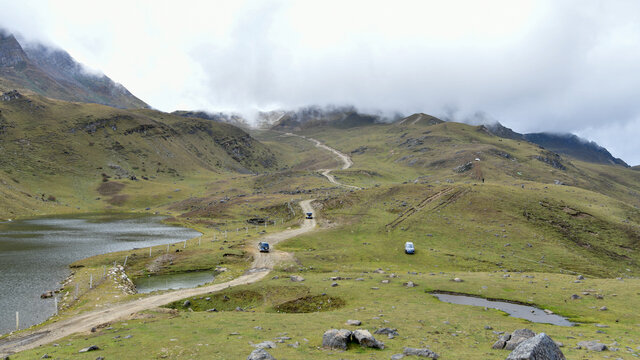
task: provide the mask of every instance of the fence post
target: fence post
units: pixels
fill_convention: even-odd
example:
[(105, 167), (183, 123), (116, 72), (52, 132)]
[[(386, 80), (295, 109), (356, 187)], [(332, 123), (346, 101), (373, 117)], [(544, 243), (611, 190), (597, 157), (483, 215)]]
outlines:
[(127, 266), (126, 265), (128, 259), (128, 255), (124, 257), (126, 258), (125, 259), (123, 264), (123, 268)]
[(54, 296), (54, 303), (55, 311), (54, 315), (58, 315), (58, 305), (57, 296)]
[(90, 273), (90, 279), (89, 288), (92, 289), (93, 277), (92, 273), (91, 275)]
[(149, 250), (149, 257), (151, 257), (152, 253), (152, 247), (150, 247)]
[(19, 313), (20, 312), (16, 311), (16, 330), (19, 330)]
[(185, 240), (183, 245), (183, 249), (187, 249), (186, 248), (187, 241)]

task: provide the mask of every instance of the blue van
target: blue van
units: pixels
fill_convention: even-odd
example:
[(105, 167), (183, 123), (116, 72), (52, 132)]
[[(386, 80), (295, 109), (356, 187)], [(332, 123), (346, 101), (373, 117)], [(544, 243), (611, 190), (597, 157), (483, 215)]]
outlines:
[(260, 253), (261, 252), (269, 252), (269, 244), (266, 242), (260, 242), (258, 245)]

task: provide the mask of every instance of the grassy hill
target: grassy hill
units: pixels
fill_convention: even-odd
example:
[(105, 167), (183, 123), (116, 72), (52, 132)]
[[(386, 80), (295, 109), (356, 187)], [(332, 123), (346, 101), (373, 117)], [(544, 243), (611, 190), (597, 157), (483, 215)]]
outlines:
[[(224, 266), (230, 269), (217, 282), (242, 273), (252, 259), (243, 249), (263, 233), (296, 226), (300, 216), (296, 201), (312, 198), (321, 230), (278, 244), (277, 249), (294, 253), (262, 282), (190, 299), (192, 306), (184, 306), (184, 299), (159, 310), (148, 311), (89, 334), (78, 334), (60, 342), (72, 346), (46, 346), (16, 355), (16, 359), (39, 358), (45, 353), (57, 357), (78, 356), (77, 349), (95, 344), (101, 347), (100, 356), (125, 358), (135, 350), (160, 358), (244, 358), (255, 348), (251, 345), (267, 340), (282, 340), (269, 352), (279, 359), (386, 359), (408, 347), (430, 347), (444, 359), (504, 359), (509, 351), (490, 349), (500, 333), (526, 327), (564, 343), (562, 350), (568, 359), (634, 358), (640, 355), (637, 349), (640, 261), (640, 178), (633, 168), (584, 162), (562, 156), (525, 141), (496, 136), (483, 127), (441, 121), (421, 113), (391, 124), (339, 120), (337, 127), (330, 121), (285, 128), (319, 140), (353, 157), (353, 168), (332, 172), (339, 181), (362, 188), (357, 191), (334, 186), (316, 172), (337, 166), (334, 159), (303, 138), (283, 135), (280, 131), (251, 132), (278, 162), (258, 174), (225, 173), (200, 185), (192, 196), (170, 199), (163, 206), (175, 215), (171, 220), (203, 231), (203, 245), (193, 241), (163, 271), (167, 273)], [(578, 326), (566, 327), (528, 322), (491, 309), (443, 303), (429, 294), (434, 291), (454, 292), (529, 304), (566, 316)], [(381, 327), (396, 328), (400, 335), (393, 339), (374, 335), (386, 343), (383, 351), (352, 346), (344, 353), (321, 348), (322, 333), (329, 328), (349, 328), (346, 319), (359, 319), (370, 332)], [(163, 252), (148, 257), (143, 249), (94, 257), (79, 262), (78, 279), (128, 254), (130, 260), (127, 271), (132, 277), (149, 275), (146, 270)], [(97, 288), (70, 306), (69, 314), (103, 306), (108, 288)], [(114, 130), (106, 125), (92, 134), (76, 130), (73, 136), (103, 136), (104, 150), (115, 135), (122, 146), (129, 146), (123, 125)], [(140, 120), (149, 118), (176, 129), (183, 120), (153, 111), (125, 112)], [(575, 348), (579, 341), (597, 339), (618, 351), (598, 353)], [(160, 172), (165, 185), (180, 177), (196, 185), (199, 172), (180, 169), (179, 177)], [(250, 217), (261, 217), (271, 228), (239, 232)], [(409, 256), (402, 251), (405, 240), (416, 244), (416, 254)], [(291, 282), (290, 275), (304, 276), (304, 282)], [(229, 238), (220, 242), (222, 231), (229, 230)], [(136, 142), (142, 144), (149, 140), (141, 136)], [(125, 156), (132, 162), (137, 153)], [(416, 287), (404, 286), (410, 280)]]
[(2, 192), (4, 197), (0, 211), (0, 217), (12, 217), (24, 213), (25, 206), (32, 213), (56, 204), (62, 207), (85, 209), (147, 207), (168, 202), (175, 197), (190, 196), (178, 193), (186, 182), (204, 183), (234, 173), (258, 173), (277, 168), (279, 162), (269, 149), (245, 132), (231, 125), (198, 119), (188, 119), (152, 110), (123, 110), (95, 104), (72, 103), (35, 96), (28, 96), (15, 91), (3, 95), (0, 104), (0, 145), (3, 155), (0, 159), (0, 172), (3, 182)]

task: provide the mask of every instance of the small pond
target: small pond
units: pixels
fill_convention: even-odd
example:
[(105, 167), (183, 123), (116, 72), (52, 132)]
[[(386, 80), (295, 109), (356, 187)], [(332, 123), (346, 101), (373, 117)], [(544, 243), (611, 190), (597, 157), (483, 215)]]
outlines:
[(214, 271), (203, 271), (201, 272), (192, 272), (175, 274), (161, 275), (157, 275), (136, 279), (134, 282), (138, 293), (149, 293), (154, 291), (175, 289), (192, 288), (214, 281)]
[(489, 300), (477, 297), (461, 295), (444, 294), (436, 293), (430, 293), (441, 301), (454, 304), (478, 306), (496, 309), (507, 313), (513, 317), (519, 318), (538, 323), (546, 323), (561, 326), (573, 326), (574, 324), (563, 317), (555, 314), (547, 314), (541, 309), (535, 307), (510, 303), (508, 302)]
[(84, 216), (69, 216), (47, 217), (15, 221), (0, 224), (0, 334), (15, 330), (17, 310), (20, 315), (20, 328), (25, 328), (43, 321), (54, 314), (54, 299), (40, 299), (40, 295), (45, 291), (59, 289), (59, 283), (70, 274), (69, 263), (92, 256), (106, 253), (178, 242), (202, 235), (195, 230), (162, 224), (162, 217), (130, 214), (94, 214)]

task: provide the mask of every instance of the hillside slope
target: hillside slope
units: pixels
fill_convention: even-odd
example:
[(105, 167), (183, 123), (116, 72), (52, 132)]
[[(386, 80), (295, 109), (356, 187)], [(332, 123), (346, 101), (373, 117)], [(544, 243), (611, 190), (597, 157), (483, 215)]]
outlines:
[[(254, 173), (276, 168), (277, 162), (272, 152), (245, 132), (231, 125), (198, 119), (188, 119), (152, 110), (123, 110), (95, 104), (72, 103), (35, 96), (27, 96), (14, 91), (0, 95), (0, 146), (3, 155), (0, 159), (0, 173), (6, 182), (18, 190), (12, 192), (16, 198), (36, 198), (46, 202), (50, 197), (59, 203), (92, 202), (92, 194), (100, 196), (96, 190), (100, 185), (117, 181), (139, 184), (142, 180), (148, 188), (154, 183), (173, 183), (208, 173), (210, 177), (227, 173)], [(0, 217), (20, 213), (16, 200), (6, 200), (0, 210)], [(109, 194), (110, 205), (122, 205), (127, 201), (112, 199), (119, 191), (102, 190), (102, 194)], [(125, 187), (113, 184), (114, 188)]]
[(123, 86), (113, 81), (108, 76), (95, 74), (88, 71), (63, 50), (40, 44), (29, 44), (23, 47), (13, 35), (7, 33), (0, 29), (0, 91), (5, 92), (13, 89), (28, 90), (40, 95), (62, 100), (95, 103), (121, 108), (148, 108), (148, 105), (133, 95)]

